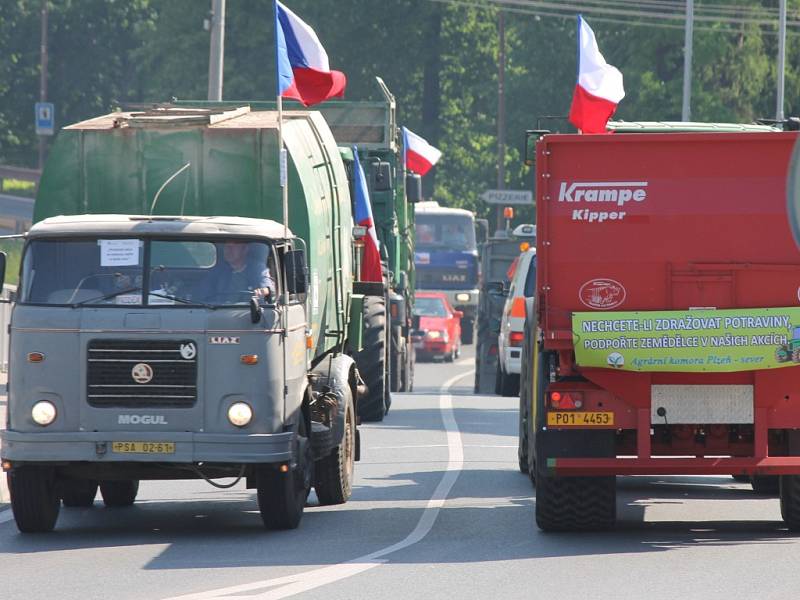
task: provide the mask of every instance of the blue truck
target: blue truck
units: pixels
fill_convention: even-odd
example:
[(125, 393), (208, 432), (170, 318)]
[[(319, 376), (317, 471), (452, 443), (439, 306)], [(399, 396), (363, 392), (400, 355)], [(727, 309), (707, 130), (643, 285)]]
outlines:
[(416, 220), (415, 224), (416, 242), (415, 254), (416, 290), (444, 292), (453, 306), (463, 312), (461, 341), (465, 344), (473, 343), (474, 327), (479, 300), (480, 274), (476, 239), (474, 213), (464, 209), (443, 207), (433, 200), (417, 203), (415, 208)]

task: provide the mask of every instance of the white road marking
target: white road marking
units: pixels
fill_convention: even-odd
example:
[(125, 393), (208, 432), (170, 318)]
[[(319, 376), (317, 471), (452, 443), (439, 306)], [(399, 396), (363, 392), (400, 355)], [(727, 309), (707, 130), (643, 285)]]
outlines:
[[(448, 393), (451, 386), (458, 380), (472, 374), (474, 370), (452, 377), (442, 385), (439, 400), (441, 414), (446, 433), (449, 458), (445, 472), (422, 514), (414, 530), (403, 540), (385, 548), (349, 561), (293, 575), (169, 598), (164, 600), (274, 600), (291, 596), (341, 580), (366, 571), (387, 562), (384, 557), (413, 545), (425, 538), (434, 525), (440, 509), (444, 504), (449, 493), (463, 468), (464, 458), (461, 435), (454, 417), (452, 407), (452, 396)], [(269, 588), (262, 593), (253, 594), (252, 591)]]

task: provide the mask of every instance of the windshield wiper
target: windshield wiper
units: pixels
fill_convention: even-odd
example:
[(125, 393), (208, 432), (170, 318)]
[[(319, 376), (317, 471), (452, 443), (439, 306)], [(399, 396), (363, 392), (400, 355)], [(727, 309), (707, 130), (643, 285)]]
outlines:
[(183, 304), (192, 305), (202, 306), (209, 309), (213, 310), (217, 308), (216, 306), (206, 303), (192, 300), (161, 292), (159, 293), (151, 291), (148, 296), (154, 296), (178, 302)]
[(143, 288), (139, 287), (132, 287), (107, 294), (87, 299), (80, 302), (74, 303), (72, 305), (73, 308), (84, 305), (89, 303), (101, 301), (108, 300), (121, 295), (128, 293), (139, 291)]

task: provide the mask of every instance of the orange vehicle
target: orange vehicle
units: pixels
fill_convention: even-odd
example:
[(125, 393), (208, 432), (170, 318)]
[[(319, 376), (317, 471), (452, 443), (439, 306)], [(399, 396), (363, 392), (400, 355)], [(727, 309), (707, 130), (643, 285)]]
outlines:
[(461, 320), (463, 312), (453, 308), (445, 294), (440, 292), (422, 292), (418, 291), (415, 296), (414, 316), (419, 317), (419, 324), (414, 333), (414, 341), (417, 360), (440, 358), (450, 363), (461, 354)]

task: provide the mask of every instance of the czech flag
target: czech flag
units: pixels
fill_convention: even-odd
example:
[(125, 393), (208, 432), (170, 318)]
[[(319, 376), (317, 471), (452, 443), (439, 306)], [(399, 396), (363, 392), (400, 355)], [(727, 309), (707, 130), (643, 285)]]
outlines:
[(622, 73), (612, 65), (607, 64), (598, 47), (594, 33), (579, 14), (578, 19), (578, 81), (574, 92), (568, 120), (583, 133), (606, 133), (607, 122), (614, 113), (618, 104), (625, 96)]
[(382, 272), (379, 248), (379, 243), (376, 232), (366, 179), (358, 157), (357, 148), (353, 146), (354, 162), (355, 216), (356, 223), (367, 228), (367, 234), (363, 236), (364, 246), (360, 277), (361, 281), (382, 282)]
[(341, 71), (330, 71), (328, 57), (314, 30), (280, 2), (275, 0), (276, 57), (277, 67), (277, 96), (295, 99), (308, 106), (319, 103), (330, 98), (342, 96), (346, 85), (346, 77)]
[(430, 144), (423, 138), (403, 127), (402, 129), (403, 135), (404, 161), (407, 169), (413, 171), (421, 176), (423, 176), (436, 164), (442, 155), (441, 151)]

